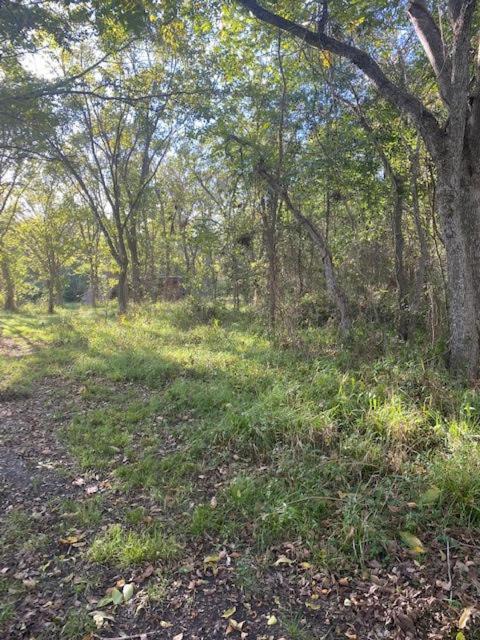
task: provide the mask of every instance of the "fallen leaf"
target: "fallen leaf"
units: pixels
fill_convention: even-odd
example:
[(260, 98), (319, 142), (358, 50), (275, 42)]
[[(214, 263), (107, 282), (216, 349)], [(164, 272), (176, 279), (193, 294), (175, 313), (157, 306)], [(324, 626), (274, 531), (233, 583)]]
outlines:
[(294, 561), (290, 559), (286, 556), (284, 555), (282, 555), (275, 561), (274, 566), (287, 565), (292, 565)]
[(227, 635), (233, 631), (242, 631), (242, 629), (245, 623), (245, 621), (239, 622), (232, 618), (230, 618), (228, 622), (228, 626), (226, 632)]
[(273, 614), (269, 616), (267, 620), (267, 625), (270, 626), (276, 625), (278, 622), (278, 621), (275, 615), (274, 616)]
[(91, 614), (95, 623), (97, 628), (99, 629), (103, 627), (105, 620), (109, 620), (113, 621), (114, 620), (113, 616), (110, 615), (102, 611), (93, 611)]
[(68, 536), (65, 538), (61, 538), (59, 541), (61, 544), (71, 546), (78, 547), (87, 545), (86, 544), (86, 542), (81, 540), (84, 538), (84, 534), (77, 534), (79, 535), (74, 535)]
[(37, 586), (38, 582), (38, 581), (33, 578), (29, 578), (22, 580), (23, 585), (28, 588), (31, 589), (35, 588)]
[(161, 620), (163, 621), (160, 621), (160, 627), (165, 629), (173, 627), (173, 624), (169, 622), (165, 621)]
[(407, 615), (400, 611), (394, 614), (394, 618), (396, 623), (404, 633), (408, 633), (416, 636), (416, 628), (414, 623), (411, 617)]
[(144, 581), (153, 574), (155, 570), (153, 565), (149, 564), (145, 569), (139, 576), (135, 579), (138, 584), (138, 582), (142, 582)]
[(110, 593), (111, 599), (114, 605), (120, 605), (123, 601), (123, 596), (121, 592), (116, 588), (113, 588)]
[(403, 542), (408, 546), (410, 551), (415, 554), (422, 554), (426, 552), (425, 548), (423, 544), (419, 538), (408, 532), (404, 531), (400, 532), (400, 536)]
[(214, 496), (213, 496), (210, 501), (210, 505), (212, 509), (216, 509), (218, 502), (217, 503), (217, 498)]
[(220, 556), (218, 555), (209, 555), (204, 558), (204, 564), (215, 564), (219, 562), (220, 560)]
[(184, 635), (185, 634), (181, 633), (176, 635), (173, 637), (173, 640), (183, 640)]
[(134, 584), (132, 583), (128, 583), (130, 584), (125, 584), (123, 588), (123, 599), (126, 603), (127, 602), (133, 597), (134, 591)]
[(459, 619), (458, 624), (458, 629), (463, 630), (466, 626), (468, 622), (474, 611), (474, 607), (466, 607), (463, 611)]
[(221, 617), (226, 619), (229, 618), (233, 615), (234, 615), (236, 611), (236, 607), (234, 606), (224, 611)]
[(441, 494), (441, 490), (437, 486), (433, 486), (430, 488), (421, 495), (419, 500), (421, 504), (426, 506), (431, 505), (438, 501)]

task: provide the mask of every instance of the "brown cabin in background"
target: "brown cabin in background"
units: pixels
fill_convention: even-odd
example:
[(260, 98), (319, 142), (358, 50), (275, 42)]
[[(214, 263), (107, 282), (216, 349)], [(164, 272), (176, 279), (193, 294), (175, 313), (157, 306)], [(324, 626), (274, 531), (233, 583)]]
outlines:
[(176, 301), (184, 298), (186, 294), (186, 290), (183, 284), (183, 280), (182, 276), (160, 276), (159, 281), (159, 291), (158, 289), (159, 296), (162, 300), (171, 301)]

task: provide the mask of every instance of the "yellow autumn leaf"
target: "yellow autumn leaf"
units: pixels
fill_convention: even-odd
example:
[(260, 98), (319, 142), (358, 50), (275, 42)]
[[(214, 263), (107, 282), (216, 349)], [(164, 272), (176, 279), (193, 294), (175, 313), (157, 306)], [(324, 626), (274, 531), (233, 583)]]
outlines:
[(463, 630), (466, 626), (472, 615), (474, 611), (474, 607), (466, 607), (463, 611), (459, 619), (458, 624), (458, 629)]
[(228, 622), (227, 634), (229, 632), (228, 630), (242, 631), (242, 629), (245, 623), (245, 621), (239, 622), (232, 618), (230, 618)]
[(223, 612), (222, 617), (226, 619), (231, 617), (236, 612), (236, 608), (235, 606), (228, 609)]
[(269, 616), (267, 620), (267, 625), (270, 626), (276, 625), (278, 622), (278, 621), (275, 615), (274, 616), (273, 614)]
[(218, 555), (209, 555), (204, 558), (204, 564), (215, 564), (219, 562), (220, 560), (220, 556)]
[(322, 63), (324, 67), (329, 68), (332, 66), (332, 55), (330, 52), (326, 51), (320, 51), (320, 58)]
[(405, 532), (400, 532), (400, 536), (402, 540), (409, 548), (412, 553), (417, 554), (422, 554), (426, 552), (425, 548), (423, 544), (419, 538), (412, 534), (404, 531)]

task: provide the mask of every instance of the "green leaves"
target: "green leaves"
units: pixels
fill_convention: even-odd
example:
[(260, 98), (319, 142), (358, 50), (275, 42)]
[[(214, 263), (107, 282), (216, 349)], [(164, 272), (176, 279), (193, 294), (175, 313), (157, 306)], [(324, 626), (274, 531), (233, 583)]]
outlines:
[(98, 602), (98, 607), (104, 607), (110, 604), (117, 606), (121, 605), (130, 601), (134, 594), (134, 583), (126, 583), (123, 587), (121, 592), (118, 587), (114, 587), (108, 590), (107, 595)]
[(117, 588), (113, 588), (110, 595), (111, 595), (111, 600), (114, 605), (118, 605), (122, 603), (123, 601), (123, 597), (122, 592), (120, 592)]

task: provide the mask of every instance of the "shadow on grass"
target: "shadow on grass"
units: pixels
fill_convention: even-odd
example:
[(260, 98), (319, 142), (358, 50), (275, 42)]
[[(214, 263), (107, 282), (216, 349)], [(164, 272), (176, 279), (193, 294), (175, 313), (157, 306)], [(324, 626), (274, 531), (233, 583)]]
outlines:
[[(403, 530), (442, 529), (451, 522), (477, 527), (479, 520), (475, 505), (480, 499), (480, 469), (474, 459), (460, 453), (478, 430), (478, 401), (453, 385), (443, 372), (422, 367), (422, 355), (394, 342), (390, 352), (372, 361), (371, 352), (365, 362), (331, 346), (326, 338), (322, 355), (310, 356), (276, 348), (256, 329), (237, 320), (231, 325), (185, 323), (189, 327), (181, 330), (176, 308), (164, 305), (117, 320), (79, 311), (64, 314), (44, 326), (33, 316), (16, 316), (9, 331), (33, 340), (44, 332), (43, 344), (25, 359), (11, 385), (19, 384), (18, 376), (60, 375), (83, 381), (93, 407), (77, 416), (65, 433), (66, 441), (84, 468), (113, 470), (126, 490), (151, 490), (158, 499), (178, 508), (184, 529), (193, 537), (216, 536), (220, 541), (239, 540), (262, 547), (298, 539), (312, 550), (318, 561), (334, 563), (386, 556), (392, 540)], [(122, 385), (95, 395), (95, 387), (107, 381), (142, 387), (137, 399), (129, 397)], [(211, 509), (211, 486), (217, 482), (216, 509)], [(407, 507), (410, 502), (420, 505), (414, 510)], [(421, 501), (428, 490), (432, 499)]]

